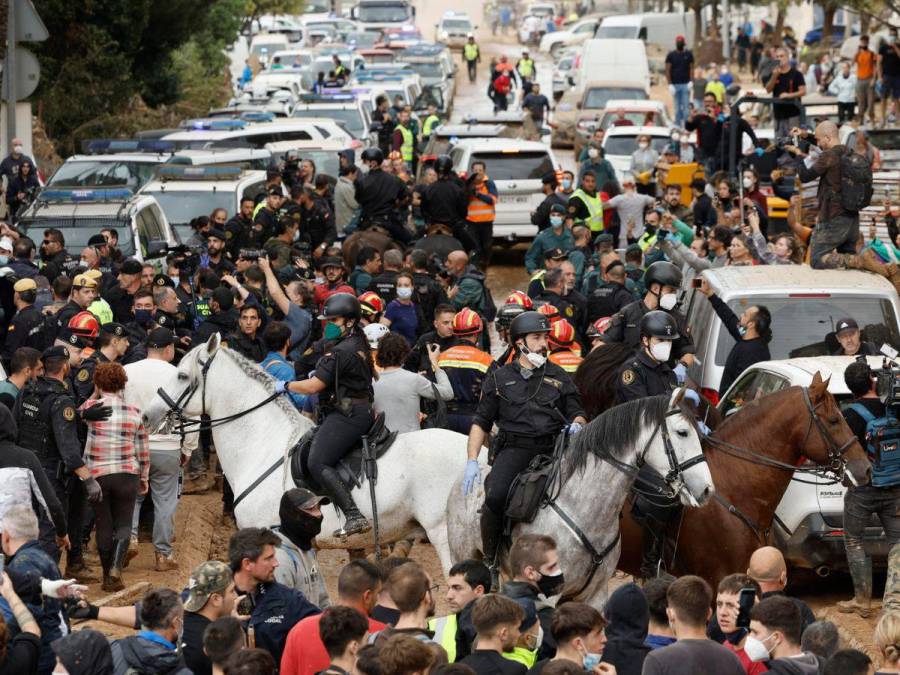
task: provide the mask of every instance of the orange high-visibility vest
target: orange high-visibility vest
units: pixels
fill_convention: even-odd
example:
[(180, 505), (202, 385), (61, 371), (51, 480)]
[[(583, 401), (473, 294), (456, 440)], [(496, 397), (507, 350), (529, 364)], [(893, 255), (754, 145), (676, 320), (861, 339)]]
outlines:
[(467, 220), (471, 222), (493, 222), (495, 219), (495, 211), (496, 197), (489, 194), (486, 186), (487, 180), (486, 175), (484, 179), (475, 189), (479, 194), (488, 196), (492, 199), (490, 204), (486, 203), (480, 199), (472, 196), (469, 201), (467, 215)]
[(562, 350), (553, 352), (549, 355), (548, 359), (569, 373), (574, 373), (582, 361), (582, 357), (577, 355), (569, 350)]

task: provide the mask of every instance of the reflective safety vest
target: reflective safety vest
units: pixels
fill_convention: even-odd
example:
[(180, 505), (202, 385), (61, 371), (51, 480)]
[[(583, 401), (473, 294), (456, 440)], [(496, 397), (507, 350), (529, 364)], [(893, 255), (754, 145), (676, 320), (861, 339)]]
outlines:
[(521, 59), (518, 63), (518, 71), (521, 77), (526, 78), (531, 78), (534, 72), (534, 60), (530, 59)]
[(107, 301), (99, 297), (88, 306), (87, 310), (96, 317), (101, 326), (113, 322), (114, 318), (113, 311)]
[(346, 67), (342, 64), (336, 67), (334, 71), (335, 77), (346, 76), (348, 71), (347, 71)]
[(427, 117), (424, 122), (423, 127), (423, 136), (427, 138), (431, 135), (434, 126), (440, 123), (440, 118), (436, 114), (432, 114)]
[(642, 250), (646, 252), (650, 248), (656, 244), (657, 238), (656, 233), (645, 232), (641, 237), (638, 242), (638, 244)]
[(589, 219), (576, 221), (576, 224), (584, 224), (589, 226), (591, 232), (600, 232), (604, 230), (604, 224), (602, 198), (598, 192), (593, 198), (580, 188), (573, 192), (572, 197), (577, 197), (584, 203), (589, 212)]
[(448, 661), (452, 663), (456, 661), (456, 649), (457, 615), (453, 614), (443, 617), (432, 619), (428, 622), (428, 629), (434, 633), (434, 640), (443, 647), (447, 654)]
[(533, 651), (523, 647), (515, 647), (512, 652), (504, 652), (503, 657), (512, 661), (520, 663), (529, 669), (533, 667), (537, 659), (537, 650)]
[(548, 360), (554, 363), (569, 373), (574, 373), (583, 360), (582, 357), (567, 349), (563, 349), (550, 354)]
[(495, 211), (496, 197), (488, 192), (487, 185), (487, 175), (480, 184), (475, 187), (476, 193), (490, 197), (491, 203), (489, 204), (482, 200), (474, 196), (470, 197), (467, 212), (467, 220), (471, 222), (493, 222), (495, 219)]
[(441, 368), (460, 369), (470, 369), (485, 373), (487, 372), (493, 360), (490, 355), (471, 344), (460, 344), (452, 347), (442, 353), (438, 360), (438, 364)]
[(401, 148), (401, 156), (404, 162), (411, 163), (413, 160), (414, 137), (411, 131), (402, 125), (398, 125), (396, 128), (401, 134), (403, 138), (403, 142)]
[(464, 56), (465, 60), (470, 61), (476, 60), (479, 56), (479, 49), (476, 44), (472, 44), (466, 43), (464, 46)]

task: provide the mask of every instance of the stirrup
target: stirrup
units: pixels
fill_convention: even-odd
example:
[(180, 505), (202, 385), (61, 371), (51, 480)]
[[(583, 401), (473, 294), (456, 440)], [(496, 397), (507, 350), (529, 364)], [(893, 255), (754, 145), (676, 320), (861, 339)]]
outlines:
[(360, 514), (356, 514), (352, 516), (348, 516), (346, 521), (340, 529), (334, 532), (334, 536), (340, 538), (346, 538), (353, 535), (366, 533), (372, 529), (372, 525), (369, 520)]

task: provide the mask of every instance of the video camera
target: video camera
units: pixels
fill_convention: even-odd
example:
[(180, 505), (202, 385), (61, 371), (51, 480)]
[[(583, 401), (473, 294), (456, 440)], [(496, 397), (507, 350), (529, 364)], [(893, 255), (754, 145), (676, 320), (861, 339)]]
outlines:
[(239, 251), (238, 258), (241, 259), (255, 262), (260, 258), (268, 255), (266, 251), (261, 249), (240, 249)]
[(180, 272), (184, 272), (188, 276), (193, 276), (200, 264), (200, 256), (203, 251), (199, 248), (189, 246), (185, 244), (169, 247), (166, 251), (167, 254), (174, 254), (173, 264)]
[(896, 360), (900, 353), (885, 343), (880, 350), (884, 357), (881, 370), (872, 371), (876, 379), (876, 391), (887, 410), (892, 412), (895, 417), (900, 413), (900, 365)]

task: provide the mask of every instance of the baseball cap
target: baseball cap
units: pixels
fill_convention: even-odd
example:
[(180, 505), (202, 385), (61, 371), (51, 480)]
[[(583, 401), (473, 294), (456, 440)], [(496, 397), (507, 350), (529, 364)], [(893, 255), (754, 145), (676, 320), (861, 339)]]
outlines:
[(561, 213), (565, 214), (567, 212), (565, 207), (561, 204), (553, 204), (550, 209), (550, 213)]
[(220, 229), (216, 228), (212, 228), (207, 231), (206, 238), (216, 238), (224, 242), (227, 241), (226, 233)]
[(857, 322), (852, 318), (845, 318), (840, 320), (836, 323), (835, 330), (836, 335), (848, 330), (858, 330), (859, 328)]
[(598, 245), (602, 243), (614, 243), (614, 238), (612, 234), (608, 232), (602, 232), (596, 236), (593, 241), (593, 245)]
[(567, 259), (567, 254), (560, 248), (556, 247), (552, 248), (545, 252), (545, 259), (560, 260)]
[(675, 39), (676, 39), (676, 43), (678, 41), (686, 42), (684, 35), (677, 35)]
[(324, 256), (319, 259), (318, 268), (323, 270), (327, 267), (343, 267), (343, 261), (341, 258), (334, 256)]
[(311, 508), (318, 505), (326, 505), (332, 502), (327, 496), (320, 496), (308, 489), (304, 488), (292, 488), (283, 494), (281, 501), (283, 505), (289, 505), (294, 508), (301, 510)]
[(147, 347), (160, 349), (174, 343), (174, 336), (172, 332), (166, 328), (162, 327), (159, 327), (152, 330), (148, 335), (146, 342)]
[(281, 188), (277, 186), (271, 186), (267, 191), (267, 195), (272, 196), (270, 195), (284, 196)]
[(48, 348), (43, 352), (41, 357), (42, 359), (53, 358), (64, 358), (68, 359), (69, 355), (68, 350), (64, 347), (59, 345), (55, 345)]
[(126, 330), (125, 326), (119, 323), (115, 322), (111, 322), (104, 324), (100, 327), (100, 331), (118, 337), (124, 337), (126, 334)]
[(101, 234), (95, 234), (90, 237), (87, 243), (87, 245), (92, 247), (103, 246), (107, 245), (107, 241), (105, 237)]
[(96, 280), (84, 274), (79, 274), (74, 277), (72, 284), (74, 288), (95, 288), (99, 285)]
[(24, 278), (17, 281), (14, 285), (14, 291), (21, 293), (24, 292), (37, 290), (37, 285), (35, 281), (31, 278)]
[(140, 275), (142, 270), (142, 264), (131, 257), (123, 262), (120, 268), (120, 273), (130, 275)]
[(224, 594), (232, 580), (233, 575), (228, 565), (222, 561), (212, 560), (200, 564), (192, 572), (188, 582), (188, 597), (184, 605), (185, 610), (191, 612), (197, 612), (201, 610), (212, 594), (217, 593)]

